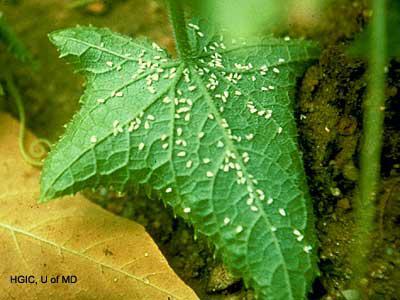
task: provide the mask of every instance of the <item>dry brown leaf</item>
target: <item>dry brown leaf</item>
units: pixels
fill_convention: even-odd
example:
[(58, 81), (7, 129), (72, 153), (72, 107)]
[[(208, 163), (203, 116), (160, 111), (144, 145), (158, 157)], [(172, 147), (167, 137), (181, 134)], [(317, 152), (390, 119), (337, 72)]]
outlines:
[[(18, 123), (7, 115), (0, 114), (0, 295), (0, 299), (41, 299), (153, 299), (198, 299), (194, 292), (179, 279), (169, 266), (157, 247), (143, 227), (131, 221), (115, 216), (80, 196), (64, 198), (47, 204), (38, 204), (39, 186), (39, 170), (32, 168), (22, 160), (18, 147)], [(77, 283), (41, 284), (40, 275), (50, 277), (60, 275), (75, 275), (78, 279)], [(38, 284), (20, 284), (10, 283), (10, 275), (35, 275)]]

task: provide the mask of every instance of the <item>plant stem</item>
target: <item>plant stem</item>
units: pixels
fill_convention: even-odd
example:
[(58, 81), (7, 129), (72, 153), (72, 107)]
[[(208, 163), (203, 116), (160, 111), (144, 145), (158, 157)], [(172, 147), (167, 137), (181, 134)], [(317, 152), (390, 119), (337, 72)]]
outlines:
[(363, 137), (361, 153), (361, 169), (359, 183), (359, 194), (356, 205), (356, 236), (357, 246), (354, 251), (353, 256), (353, 269), (354, 273), (353, 280), (354, 285), (360, 287), (361, 281), (365, 278), (368, 267), (368, 259), (369, 251), (372, 245), (372, 234), (375, 227), (374, 221), (376, 210), (376, 196), (379, 191), (380, 175), (380, 165), (383, 135), (385, 95), (385, 68), (387, 60), (386, 14), (386, 0), (372, 0), (373, 15), (371, 29), (368, 77), (368, 86), (367, 95), (363, 109)]
[(170, 19), (173, 29), (176, 45), (177, 52), (180, 58), (184, 60), (191, 60), (191, 48), (189, 43), (187, 34), (186, 27), (184, 12), (181, 2), (181, 0), (168, 0), (168, 6)]
[[(20, 120), (20, 128), (18, 141), (19, 143), (19, 149), (22, 156), (25, 161), (31, 165), (37, 167), (43, 166), (43, 161), (39, 157), (46, 153), (45, 147), (47, 147), (49, 150), (51, 146), (50, 142), (44, 139), (38, 139), (34, 141), (31, 145), (31, 153), (27, 152), (25, 148), (25, 132), (26, 126), (25, 109), (22, 100), (21, 96), (13, 80), (12, 75), (8, 74), (6, 77), (7, 89), (11, 97), (13, 97), (15, 101)], [(41, 152), (36, 153), (32, 150), (37, 144), (41, 147)]]

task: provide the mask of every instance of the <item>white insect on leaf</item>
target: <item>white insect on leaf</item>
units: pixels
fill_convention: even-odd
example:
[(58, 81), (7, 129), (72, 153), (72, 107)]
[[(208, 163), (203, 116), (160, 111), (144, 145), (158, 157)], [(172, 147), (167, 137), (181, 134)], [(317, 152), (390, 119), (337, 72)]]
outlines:
[(61, 53), (86, 75), (87, 82), (82, 108), (69, 124), (63, 137), (49, 155), (45, 163), (41, 180), (41, 200), (45, 201), (89, 187), (112, 186), (118, 192), (139, 184), (153, 188), (174, 210), (214, 243), (228, 268), (243, 278), (260, 299), (304, 299), (316, 274), (315, 242), (310, 214), (311, 206), (300, 154), (296, 144), (297, 138), (293, 108), (295, 80), (304, 70), (307, 61), (317, 57), (318, 51), (314, 44), (306, 41), (276, 39), (250, 40), (245, 43), (228, 40), (208, 27), (192, 21), (187, 30), (194, 57), (187, 59), (173, 59), (157, 44), (122, 36), (105, 29), (90, 27), (79, 27), (54, 32), (50, 37)]

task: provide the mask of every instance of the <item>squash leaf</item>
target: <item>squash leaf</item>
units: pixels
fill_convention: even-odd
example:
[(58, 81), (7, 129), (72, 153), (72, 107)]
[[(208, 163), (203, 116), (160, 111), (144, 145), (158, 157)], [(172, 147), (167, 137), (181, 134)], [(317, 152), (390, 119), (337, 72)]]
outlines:
[(50, 38), (63, 56), (87, 77), (87, 85), (81, 100), (82, 108), (68, 125), (65, 133), (46, 159), (41, 180), (41, 201), (75, 193), (87, 187), (107, 186), (121, 191), (138, 186), (149, 186), (180, 215), (193, 225), (196, 231), (207, 236), (230, 270), (243, 278), (245, 283), (254, 289), (260, 299), (303, 299), (308, 291), (317, 271), (311, 205), (300, 153), (297, 146), (297, 137), (293, 106), (296, 78), (301, 75), (308, 61), (318, 56), (318, 49), (313, 43), (297, 40), (269, 38), (260, 40), (244, 41), (227, 40), (210, 30), (202, 31), (197, 23), (188, 23), (188, 32), (192, 46), (196, 47), (195, 56), (190, 60), (171, 59), (167, 53), (156, 44), (143, 40), (133, 40), (105, 29), (82, 27), (61, 30), (51, 34)]

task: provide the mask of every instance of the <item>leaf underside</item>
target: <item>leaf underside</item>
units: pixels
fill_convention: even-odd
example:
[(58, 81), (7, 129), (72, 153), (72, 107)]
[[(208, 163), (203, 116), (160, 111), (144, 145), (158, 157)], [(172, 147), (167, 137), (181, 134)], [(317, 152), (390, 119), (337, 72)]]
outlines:
[(122, 191), (138, 185), (149, 185), (181, 216), (188, 220), (197, 231), (209, 237), (229, 268), (244, 279), (245, 283), (254, 289), (260, 299), (304, 299), (316, 272), (315, 245), (310, 202), (300, 154), (296, 142), (297, 138), (293, 108), (293, 95), (297, 77), (304, 71), (305, 62), (317, 56), (316, 46), (308, 42), (268, 38), (260, 41), (225, 41), (221, 36), (203, 33), (196, 24), (189, 24), (188, 31), (192, 45), (197, 49), (196, 57), (189, 61), (173, 60), (159, 47), (144, 40), (133, 40), (104, 29), (80, 27), (58, 31), (49, 36), (59, 50), (87, 79), (86, 89), (81, 99), (82, 107), (67, 127), (65, 134), (51, 152), (45, 163), (41, 179), (42, 201), (77, 192), (87, 187), (107, 186)]

